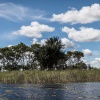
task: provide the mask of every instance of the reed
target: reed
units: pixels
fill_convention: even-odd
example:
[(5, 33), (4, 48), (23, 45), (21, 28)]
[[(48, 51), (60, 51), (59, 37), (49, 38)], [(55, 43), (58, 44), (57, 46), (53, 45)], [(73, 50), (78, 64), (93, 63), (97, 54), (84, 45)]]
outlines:
[(34, 83), (39, 84), (60, 84), (74, 82), (100, 82), (100, 70), (72, 70), (56, 71), (43, 71), (32, 70), (28, 71), (14, 71), (4, 72), (0, 72), (0, 83), (13, 84), (36, 84)]

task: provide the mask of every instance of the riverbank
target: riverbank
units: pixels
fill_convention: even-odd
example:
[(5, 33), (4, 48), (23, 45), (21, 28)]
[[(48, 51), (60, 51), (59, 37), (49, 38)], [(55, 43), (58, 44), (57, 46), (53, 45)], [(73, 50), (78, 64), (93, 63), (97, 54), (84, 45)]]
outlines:
[(31, 84), (29, 83), (33, 84), (37, 83), (38, 84), (59, 84), (74, 82), (100, 82), (100, 70), (72, 70), (56, 71), (43, 71), (32, 70), (28, 71), (14, 71), (4, 72), (0, 72), (0, 83), (11, 84), (28, 84), (26, 83)]

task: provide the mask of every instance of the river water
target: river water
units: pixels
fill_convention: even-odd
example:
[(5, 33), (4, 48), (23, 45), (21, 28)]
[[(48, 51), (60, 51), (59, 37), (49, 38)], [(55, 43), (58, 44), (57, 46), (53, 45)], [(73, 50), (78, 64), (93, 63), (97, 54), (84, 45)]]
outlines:
[(33, 84), (0, 84), (0, 100), (100, 100), (100, 82), (96, 82), (92, 83), (75, 83), (61, 84), (63, 85), (57, 84), (55, 85), (51, 84), (45, 85), (47, 84), (37, 84), (39, 85)]

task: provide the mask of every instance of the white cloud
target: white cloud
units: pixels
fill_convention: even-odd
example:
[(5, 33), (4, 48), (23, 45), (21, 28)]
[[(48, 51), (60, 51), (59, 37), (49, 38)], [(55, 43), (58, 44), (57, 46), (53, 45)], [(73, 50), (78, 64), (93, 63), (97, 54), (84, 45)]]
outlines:
[(96, 61), (100, 62), (100, 58), (95, 58), (95, 62)]
[(46, 19), (44, 18), (45, 12), (40, 10), (35, 9), (31, 9), (23, 6), (14, 4), (12, 3), (0, 3), (0, 17), (4, 18), (8, 20), (16, 22), (14, 21), (22, 21), (28, 19), (26, 18), (31, 19)]
[(92, 56), (93, 54), (91, 50), (87, 49), (83, 49), (82, 52), (83, 52), (85, 56)]
[(29, 37), (41, 38), (42, 36), (42, 32), (52, 32), (56, 29), (47, 25), (41, 24), (40, 24), (37, 22), (32, 22), (30, 26), (23, 26), (20, 28), (21, 29), (12, 33), (18, 35), (23, 35)]
[(93, 59), (90, 63), (93, 67), (100, 68), (100, 58), (97, 58)]
[(61, 38), (62, 45), (63, 44), (64, 44), (66, 48), (74, 48), (75, 44), (73, 42), (66, 38)]
[(38, 39), (34, 38), (33, 39), (32, 44), (38, 44), (42, 45), (40, 46), (45, 45), (46, 39), (42, 39), (39, 43)]
[(38, 39), (34, 38), (33, 37), (32, 44), (38, 44)]
[(100, 51), (89, 51), (92, 52), (92, 56), (85, 56), (83, 59), (84, 62), (88, 65), (90, 65), (95, 68), (100, 68)]
[[(74, 48), (75, 44), (71, 41), (66, 38), (61, 38), (61, 41), (64, 46), (65, 44), (65, 48)], [(43, 44), (44, 46), (47, 40), (46, 39), (42, 39), (39, 43), (38, 39), (34, 38), (33, 39), (32, 44), (36, 44), (36, 43), (41, 45), (42, 46)]]
[(10, 47), (14, 45), (9, 45), (6, 47)]
[(79, 10), (75, 9), (75, 8), (68, 11), (64, 13), (58, 14), (53, 14), (52, 17), (51, 21), (55, 21), (63, 23), (68, 23), (75, 24), (79, 23), (83, 24), (90, 23), (97, 21), (100, 21), (100, 4), (93, 4), (90, 6), (85, 6), (83, 7)]
[(92, 28), (80, 27), (80, 30), (76, 30), (73, 28), (63, 27), (62, 29), (62, 33), (63, 32), (67, 33), (69, 38), (75, 40), (73, 41), (82, 42), (87, 42), (96, 41), (100, 41), (100, 30)]
[(45, 45), (47, 40), (46, 39), (42, 39), (40, 42), (41, 45)]

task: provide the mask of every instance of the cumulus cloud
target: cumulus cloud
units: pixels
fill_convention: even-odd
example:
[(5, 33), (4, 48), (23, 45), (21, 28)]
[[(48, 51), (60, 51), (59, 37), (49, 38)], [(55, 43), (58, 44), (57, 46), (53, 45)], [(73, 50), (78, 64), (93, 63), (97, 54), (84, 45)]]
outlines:
[(38, 40), (39, 39), (33, 38), (32, 43), (33, 44), (38, 44), (39, 43)]
[(10, 47), (14, 45), (9, 45), (6, 47)]
[(100, 58), (95, 58), (95, 62), (96, 61), (100, 62)]
[(46, 39), (43, 39), (39, 42), (37, 38), (33, 38), (32, 44), (38, 44), (42, 45), (40, 46), (45, 45), (46, 41)]
[(100, 58), (96, 58), (94, 59), (90, 62), (91, 66), (98, 68), (100, 68)]
[(82, 58), (83, 62), (84, 62), (88, 65), (90, 65), (95, 68), (100, 68), (100, 56), (99, 58), (100, 54), (99, 56), (100, 52), (99, 51), (91, 51), (90, 49), (90, 55), (91, 53), (92, 52), (92, 56), (89, 56), (89, 55), (84, 57), (83, 60)]
[[(71, 41), (66, 38), (61, 38), (61, 41), (64, 46), (65, 44), (65, 48), (74, 48), (75, 44)], [(46, 44), (47, 39), (43, 39), (39, 42), (37, 38), (33, 38), (32, 44), (40, 44), (41, 46)]]
[(74, 48), (75, 44), (73, 42), (66, 38), (61, 38), (61, 41), (63, 45), (65, 45), (66, 48)]
[(40, 42), (41, 45), (45, 45), (47, 40), (46, 39), (42, 39)]
[(20, 30), (13, 32), (13, 34), (18, 35), (23, 35), (29, 37), (41, 38), (42, 36), (42, 32), (52, 32), (56, 29), (47, 25), (41, 24), (40, 24), (37, 22), (32, 22), (30, 26), (22, 26), (20, 29)]
[(63, 32), (67, 33), (69, 38), (75, 40), (73, 41), (82, 42), (87, 42), (96, 41), (100, 41), (100, 30), (92, 28), (82, 27), (81, 26), (79, 30), (77, 30), (73, 28), (69, 28), (65, 26), (65, 27), (62, 28), (62, 32)]
[(75, 24), (79, 23), (83, 24), (90, 23), (97, 21), (100, 21), (100, 4), (93, 4), (90, 6), (85, 6), (83, 7), (79, 10), (75, 9), (75, 8), (68, 11), (64, 13), (58, 14), (53, 14), (51, 20), (51, 21), (55, 21), (63, 23), (68, 23)]
[(91, 50), (87, 49), (83, 49), (82, 51), (84, 54), (84, 55), (88, 56), (92, 56), (93, 54)]
[(40, 10), (28, 8), (21, 5), (17, 5), (12, 3), (0, 3), (0, 17), (1, 17), (14, 22), (17, 21), (22, 21), (26, 19), (26, 18), (31, 19), (45, 19), (44, 15), (45, 17), (45, 12)]

